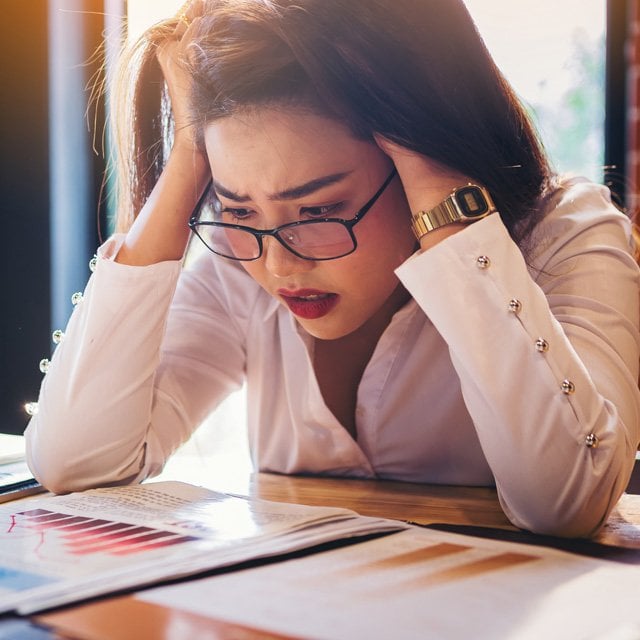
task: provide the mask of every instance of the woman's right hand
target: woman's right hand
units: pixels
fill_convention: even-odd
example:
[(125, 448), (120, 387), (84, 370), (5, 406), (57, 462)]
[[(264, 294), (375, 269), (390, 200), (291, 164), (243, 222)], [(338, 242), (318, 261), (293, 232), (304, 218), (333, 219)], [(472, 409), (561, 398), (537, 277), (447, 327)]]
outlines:
[(204, 0), (192, 0), (184, 6), (174, 31), (158, 47), (156, 54), (167, 84), (174, 120), (174, 137), (172, 149), (161, 174), (145, 204), (131, 227), (121, 248), (116, 257), (117, 262), (132, 265), (147, 265), (169, 260), (179, 260), (183, 257), (190, 233), (188, 221), (211, 178), (210, 168), (205, 154), (197, 143), (197, 128), (203, 124), (192, 121), (189, 108), (191, 81), (187, 67), (184, 63), (187, 48), (192, 38), (194, 23), (199, 20), (204, 8)]
[(188, 44), (191, 39), (194, 25), (200, 19), (204, 6), (204, 0), (191, 0), (183, 5), (178, 15), (177, 24), (172, 35), (159, 46), (156, 54), (167, 85), (169, 94), (174, 121), (174, 145), (185, 144), (192, 148), (197, 147), (194, 123), (190, 114), (189, 105), (191, 81), (185, 65)]

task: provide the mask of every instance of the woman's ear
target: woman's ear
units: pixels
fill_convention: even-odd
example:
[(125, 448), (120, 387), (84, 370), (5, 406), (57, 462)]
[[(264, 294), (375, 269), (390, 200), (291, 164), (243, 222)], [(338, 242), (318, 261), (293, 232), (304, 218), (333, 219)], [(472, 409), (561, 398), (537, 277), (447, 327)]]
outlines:
[[(381, 150), (392, 159), (394, 158), (394, 155), (398, 154), (404, 148), (399, 145), (391, 141), (380, 134), (374, 132), (373, 137), (376, 143)], [(404, 150), (408, 152), (407, 148)]]
[(391, 159), (400, 173), (410, 173), (417, 168), (422, 168), (427, 165), (432, 168), (435, 162), (421, 154), (376, 133), (374, 139), (379, 148)]

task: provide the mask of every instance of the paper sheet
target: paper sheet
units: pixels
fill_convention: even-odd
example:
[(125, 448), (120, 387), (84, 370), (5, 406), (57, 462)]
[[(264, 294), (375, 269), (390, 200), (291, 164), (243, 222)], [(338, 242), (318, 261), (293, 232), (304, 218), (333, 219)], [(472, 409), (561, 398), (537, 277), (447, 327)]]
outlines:
[(162, 482), (94, 490), (62, 496), (51, 496), (0, 506), (0, 612), (13, 610), (28, 613), (125, 588), (138, 587), (165, 579), (184, 576), (252, 559), (289, 552), (324, 542), (377, 531), (398, 530), (402, 523), (360, 516), (348, 510), (285, 504), (229, 495), (178, 482)]
[(273, 632), (314, 639), (427, 639), (600, 640), (638, 640), (640, 636), (640, 567), (586, 557), (543, 547), (496, 541), (418, 528), (412, 529), (348, 547), (290, 561), (146, 591), (135, 596), (143, 600)]
[(3, 464), (19, 461), (25, 459), (25, 444), (23, 436), (0, 433), (0, 465)]

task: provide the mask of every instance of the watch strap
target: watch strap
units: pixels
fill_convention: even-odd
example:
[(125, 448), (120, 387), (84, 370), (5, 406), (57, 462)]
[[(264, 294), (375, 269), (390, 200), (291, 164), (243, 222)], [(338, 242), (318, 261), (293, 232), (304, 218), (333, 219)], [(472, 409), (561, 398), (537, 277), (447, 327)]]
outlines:
[[(455, 189), (447, 198), (431, 209), (422, 211), (412, 216), (412, 227), (415, 234), (418, 239), (437, 228), (459, 221), (467, 223), (481, 219), (492, 213), (496, 212), (496, 208), (490, 195), (485, 188), (473, 184)], [(469, 202), (465, 201), (469, 198)]]
[(448, 198), (433, 208), (427, 211), (420, 211), (412, 217), (412, 224), (414, 232), (418, 239), (433, 230), (440, 227), (454, 222), (460, 220), (460, 215), (456, 208), (451, 197)]

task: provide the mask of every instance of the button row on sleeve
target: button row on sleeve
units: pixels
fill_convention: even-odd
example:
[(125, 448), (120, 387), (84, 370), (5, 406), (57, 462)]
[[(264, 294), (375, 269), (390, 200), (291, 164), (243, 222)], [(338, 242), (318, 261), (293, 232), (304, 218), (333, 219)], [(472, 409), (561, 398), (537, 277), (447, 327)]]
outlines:
[[(515, 315), (519, 315), (523, 308), (523, 303), (519, 299), (514, 297), (508, 301), (508, 311)], [(562, 393), (568, 396), (574, 394), (576, 390), (575, 384), (570, 379), (564, 379), (560, 386)], [(547, 353), (550, 348), (549, 342), (544, 337), (538, 337), (534, 344), (536, 350), (540, 353)], [(585, 439), (585, 445), (589, 448), (596, 448), (599, 443), (598, 437), (593, 433), (589, 433)], [(479, 256), (476, 260), (477, 268), (486, 269), (491, 265), (490, 259), (486, 256)]]
[[(38, 402), (28, 402), (24, 404), (24, 411), (30, 416), (35, 416), (38, 412)], [(64, 338), (64, 332), (59, 329), (52, 332), (52, 340), (55, 345), (60, 344)], [(41, 373), (46, 374), (49, 368), (50, 362), (49, 358), (43, 358), (39, 363), (39, 369)], [(82, 292), (76, 292), (71, 297), (71, 302), (74, 307), (78, 305), (83, 299), (83, 295)], [(95, 271), (97, 263), (97, 257), (95, 254), (89, 262), (89, 268), (91, 272)]]

